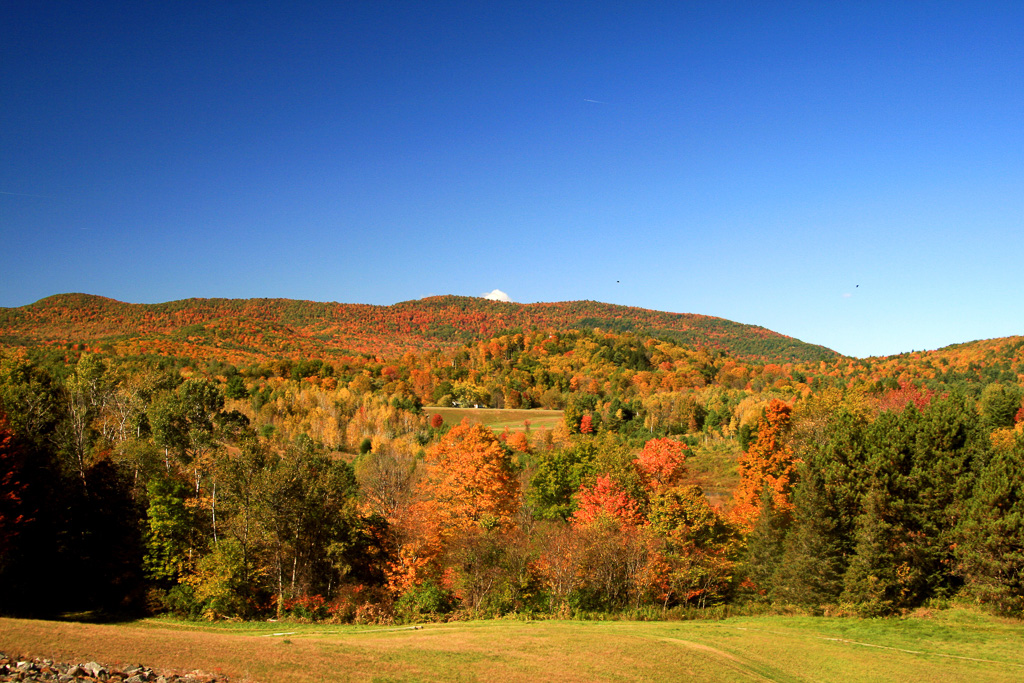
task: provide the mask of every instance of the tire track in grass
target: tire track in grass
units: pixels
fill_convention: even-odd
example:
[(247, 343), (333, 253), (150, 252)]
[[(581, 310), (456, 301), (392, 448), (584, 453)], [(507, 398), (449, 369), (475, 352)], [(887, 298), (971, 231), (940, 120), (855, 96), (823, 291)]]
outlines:
[[(747, 679), (757, 681), (789, 681), (794, 679), (774, 677), (761, 671), (763, 667), (733, 654), (702, 643), (677, 638), (639, 633), (632, 631), (620, 631), (621, 635), (648, 640), (660, 641), (683, 647), (699, 652), (707, 653), (725, 661), (727, 667)], [(422, 630), (424, 625), (376, 628), (347, 632), (330, 630), (322, 631), (305, 631), (297, 634), (303, 636), (325, 637), (334, 636), (351, 636), (367, 634), (378, 634), (399, 631)], [(470, 630), (463, 626), (433, 625), (427, 631), (463, 631)], [(264, 635), (264, 637), (280, 636), (291, 634), (273, 633)]]
[(727, 661), (729, 667), (738, 673), (758, 681), (775, 681), (779, 679), (768, 677), (759, 671), (759, 667), (751, 662), (745, 660), (730, 653), (701, 643), (676, 638), (661, 636), (646, 636), (633, 633), (634, 637), (642, 637), (683, 646), (689, 649), (712, 654)]
[(808, 634), (801, 634), (790, 632), (780, 632), (748, 627), (729, 627), (735, 630), (748, 631), (756, 631), (776, 635), (793, 637), (801, 635), (811, 638), (828, 641), (911, 654), (947, 658), (973, 662), (993, 664), (1020, 668), (1024, 669), (1024, 664), (958, 655), (900, 648), (869, 643), (842, 638)]

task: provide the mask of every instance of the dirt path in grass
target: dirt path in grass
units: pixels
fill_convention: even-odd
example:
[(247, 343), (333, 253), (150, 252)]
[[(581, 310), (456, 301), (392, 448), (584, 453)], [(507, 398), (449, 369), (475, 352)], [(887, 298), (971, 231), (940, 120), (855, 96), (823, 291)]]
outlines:
[(743, 675), (748, 676), (753, 680), (764, 681), (770, 681), (773, 679), (768, 678), (754, 670), (754, 665), (730, 653), (701, 643), (670, 637), (654, 637), (654, 639), (679, 645), (694, 650), (709, 653), (726, 660), (732, 664), (732, 668)]
[[(845, 644), (911, 654), (953, 659), (974, 662), (1000, 665), (1024, 669), (1024, 664), (981, 658), (931, 651), (915, 650), (868, 643), (839, 637), (811, 634), (801, 634), (806, 637)], [(801, 635), (793, 632), (780, 632), (754, 628), (733, 626), (732, 629), (744, 631), (757, 631), (774, 635), (793, 637)]]

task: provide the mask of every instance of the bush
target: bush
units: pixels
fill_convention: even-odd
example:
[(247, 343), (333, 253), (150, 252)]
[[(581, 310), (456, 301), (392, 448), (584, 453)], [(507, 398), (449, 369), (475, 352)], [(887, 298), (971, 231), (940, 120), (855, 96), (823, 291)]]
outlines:
[(199, 619), (203, 613), (203, 604), (196, 600), (193, 587), (187, 584), (178, 584), (160, 595), (163, 609), (179, 617), (190, 619)]
[(454, 606), (452, 596), (434, 581), (430, 580), (419, 585), (411, 587), (397, 602), (395, 606), (396, 616), (405, 621), (419, 621), (429, 617), (436, 617), (450, 613)]
[(284, 609), (288, 615), (299, 620), (310, 621), (318, 621), (326, 619), (329, 615), (329, 609), (326, 601), (321, 595), (309, 595), (284, 600)]

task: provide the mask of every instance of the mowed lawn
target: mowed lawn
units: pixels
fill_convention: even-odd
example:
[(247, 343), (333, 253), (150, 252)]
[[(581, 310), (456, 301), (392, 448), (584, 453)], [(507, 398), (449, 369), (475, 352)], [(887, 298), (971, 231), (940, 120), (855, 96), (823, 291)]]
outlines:
[(464, 418), (469, 420), (470, 424), (483, 424), (498, 434), (507, 428), (511, 431), (524, 431), (528, 420), (530, 430), (545, 428), (551, 430), (562, 420), (563, 411), (534, 409), (530, 410), (476, 408), (458, 408), (424, 407), (423, 412), (428, 415), (440, 414), (447, 425), (458, 425)]
[(433, 680), (488, 681), (865, 681), (1024, 681), (1024, 623), (996, 619), (965, 610), (953, 610), (917, 618), (871, 620), (799, 617), (732, 618), (719, 621), (656, 622), (485, 621), (404, 627), (372, 627), (277, 623), (200, 624), (152, 619), (113, 625), (0, 619), (0, 651), (66, 660), (96, 660), (107, 664), (140, 663), (158, 668), (223, 672), (236, 681), (428, 681)]

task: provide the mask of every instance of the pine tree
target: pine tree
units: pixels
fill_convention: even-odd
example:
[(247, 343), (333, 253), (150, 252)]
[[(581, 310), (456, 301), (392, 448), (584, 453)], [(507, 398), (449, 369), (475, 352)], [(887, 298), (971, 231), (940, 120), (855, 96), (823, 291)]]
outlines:
[(876, 484), (871, 487), (865, 497), (863, 513), (858, 520), (855, 553), (844, 578), (843, 600), (857, 605), (862, 614), (870, 616), (884, 615), (903, 605), (905, 598), (905, 579), (910, 568), (897, 552), (900, 542), (900, 529), (891, 521), (894, 515), (892, 507), (888, 503), (886, 493)]
[(850, 538), (845, 532), (845, 520), (835, 514), (836, 508), (824, 489), (821, 474), (809, 468), (803, 468), (801, 480), (796, 489), (794, 515), (796, 520), (785, 541), (772, 593), (773, 601), (799, 605), (816, 606), (836, 601), (843, 589), (843, 578), (849, 559)]
[(996, 454), (979, 478), (965, 515), (957, 530), (958, 542), (956, 550), (960, 573), (967, 583), (968, 590), (978, 601), (990, 605), (998, 612), (1018, 616), (1024, 614), (1024, 437), (1018, 437), (1013, 451)]
[(766, 487), (762, 491), (760, 502), (760, 513), (753, 528), (746, 538), (746, 548), (740, 568), (742, 578), (742, 587), (753, 591), (757, 599), (770, 600), (776, 592), (776, 575), (782, 562), (786, 537), (791, 525), (791, 517), (790, 512), (776, 508), (771, 490)]
[(971, 496), (977, 476), (990, 457), (990, 442), (982, 430), (978, 415), (962, 396), (955, 395), (932, 402), (919, 417), (915, 438), (911, 476), (915, 490), (906, 498), (909, 515), (908, 526), (912, 532), (911, 539), (915, 567), (920, 573), (921, 584), (916, 588), (919, 599), (951, 593), (960, 587), (959, 579), (950, 569), (954, 562), (953, 549), (956, 543), (955, 529)]
[(853, 552), (856, 520), (861, 510), (867, 464), (865, 422), (863, 418), (841, 407), (830, 417), (817, 438), (805, 440), (802, 454), (804, 462), (798, 470), (798, 482), (794, 491), (794, 523), (786, 540), (784, 552), (775, 581), (774, 599), (782, 602), (813, 606), (836, 601), (843, 589), (843, 578)]

